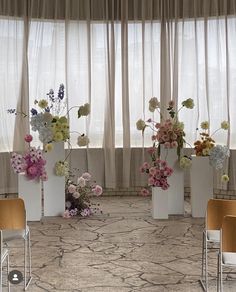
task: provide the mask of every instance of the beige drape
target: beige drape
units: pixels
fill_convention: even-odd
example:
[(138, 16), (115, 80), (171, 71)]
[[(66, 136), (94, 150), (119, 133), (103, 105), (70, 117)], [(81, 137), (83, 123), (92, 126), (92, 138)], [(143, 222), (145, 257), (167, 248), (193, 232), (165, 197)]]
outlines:
[[(133, 180), (132, 177), (139, 177), (137, 163), (140, 159), (140, 152), (137, 158), (132, 150), (131, 115), (135, 109), (131, 107), (132, 100), (131, 96), (134, 89), (130, 84), (129, 49), (130, 23), (134, 23), (134, 31), (141, 24), (142, 48), (136, 50), (141, 54), (142, 64), (142, 100), (138, 101), (144, 104), (139, 115), (147, 119), (146, 101), (148, 97), (147, 94), (156, 94), (161, 101), (161, 107), (163, 112), (170, 100), (174, 100), (177, 105), (181, 103), (180, 93), (184, 85), (182, 65), (179, 59), (183, 60), (186, 47), (183, 35), (188, 21), (194, 21), (195, 25), (194, 37), (195, 43), (195, 63), (194, 70), (195, 94), (194, 98), (196, 106), (195, 110), (198, 114), (192, 117), (189, 134), (193, 136), (201, 118), (211, 119), (214, 112), (212, 108), (211, 77), (209, 62), (209, 20), (214, 19), (218, 21), (225, 19), (225, 40), (223, 44), (225, 48), (226, 83), (225, 98), (226, 106), (224, 119), (231, 120), (234, 113), (230, 113), (229, 103), (232, 98), (230, 78), (231, 74), (228, 38), (228, 19), (236, 14), (236, 0), (230, 0), (0, 0), (0, 16), (5, 17), (19, 18), (24, 20), (23, 52), (22, 57), (19, 61), (22, 65), (19, 95), (17, 101), (17, 111), (29, 112), (29, 106), (29, 73), (29, 35), (31, 31), (31, 23), (36, 20), (49, 20), (54, 23), (65, 23), (64, 39), (65, 47), (57, 54), (64, 53), (61, 57), (65, 62), (65, 71), (61, 74), (57, 72), (56, 61), (54, 63), (54, 73), (64, 77), (68, 97), (73, 87), (70, 59), (70, 53), (71, 45), (69, 31), (72, 20), (79, 26), (83, 20), (87, 25), (87, 37), (86, 41), (87, 53), (85, 57), (87, 66), (87, 94), (84, 100), (93, 104), (91, 98), (94, 86), (92, 62), (93, 45), (91, 41), (91, 27), (93, 22), (101, 23), (106, 32), (104, 39), (104, 73), (106, 77), (105, 100), (102, 146), (102, 160), (99, 168), (96, 159), (95, 150), (88, 148), (85, 153), (85, 168), (94, 172), (95, 166), (97, 170), (94, 176), (101, 177), (101, 181), (105, 187), (114, 187), (119, 186), (128, 187), (134, 184), (138, 184), (138, 180)], [(118, 66), (116, 62), (117, 48), (116, 26), (118, 22), (121, 27), (120, 37), (121, 47), (121, 84), (122, 114), (122, 150), (116, 149), (116, 70)], [(160, 75), (155, 76), (152, 89), (148, 92), (146, 67), (152, 66), (153, 56), (152, 47), (146, 39), (152, 38), (154, 23), (160, 23), (160, 52), (159, 69)], [(22, 138), (23, 134), (29, 131), (29, 124), (27, 119), (17, 116), (15, 121), (14, 150), (21, 150), (25, 147)], [(203, 52), (204, 73), (199, 68), (199, 52), (202, 39), (204, 45)], [(89, 135), (93, 126), (90, 117), (85, 124), (85, 131)], [(235, 160), (230, 160), (228, 167), (235, 178)], [(156, 91), (156, 80), (160, 80), (160, 91)], [(201, 114), (203, 105), (200, 96), (204, 98), (205, 113)], [(203, 90), (199, 82), (203, 77), (205, 86)], [(216, 178), (216, 187), (221, 187), (218, 176)], [(229, 132), (227, 140), (229, 146), (232, 139)], [(216, 24), (216, 33), (220, 37), (221, 32)], [(236, 188), (236, 184), (232, 182), (229, 188)], [(203, 20), (204, 25), (199, 27), (199, 20)], [(39, 37), (37, 50), (41, 50)], [(53, 77), (53, 81), (56, 85), (57, 77)], [(152, 28), (147, 31), (147, 25)], [(58, 44), (52, 44), (57, 48)], [(223, 77), (219, 75), (219, 80)], [(41, 85), (43, 80), (39, 80)]]

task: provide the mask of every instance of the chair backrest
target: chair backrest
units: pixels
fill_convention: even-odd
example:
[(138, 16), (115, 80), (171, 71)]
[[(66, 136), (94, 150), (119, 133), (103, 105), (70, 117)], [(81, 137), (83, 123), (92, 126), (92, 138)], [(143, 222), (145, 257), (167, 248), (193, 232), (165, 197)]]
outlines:
[(225, 216), (223, 220), (222, 229), (222, 239), (221, 248), (222, 252), (236, 252), (236, 216)]
[(214, 199), (210, 199), (208, 202), (207, 206), (206, 225), (206, 229), (209, 230), (220, 230), (222, 226), (223, 220), (226, 215), (235, 215), (236, 217), (236, 200), (232, 200)]
[(5, 229), (14, 230), (21, 230), (26, 228), (26, 214), (24, 202), (22, 199), (18, 198), (15, 198), (11, 199), (0, 199), (0, 230), (7, 230)]

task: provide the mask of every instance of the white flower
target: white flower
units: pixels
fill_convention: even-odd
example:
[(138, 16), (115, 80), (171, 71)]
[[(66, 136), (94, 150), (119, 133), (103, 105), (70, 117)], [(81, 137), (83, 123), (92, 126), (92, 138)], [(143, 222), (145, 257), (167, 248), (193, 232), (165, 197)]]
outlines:
[(221, 169), (223, 166), (224, 160), (228, 157), (230, 156), (229, 148), (226, 146), (217, 145), (211, 149), (209, 159), (210, 165), (216, 168), (217, 169)]
[(180, 168), (185, 169), (185, 168), (189, 168), (192, 164), (192, 163), (191, 159), (185, 156), (183, 156), (180, 160)]
[(193, 99), (189, 98), (185, 100), (182, 102), (182, 105), (186, 107), (186, 108), (193, 109), (194, 105), (194, 103)]
[(205, 121), (200, 124), (202, 125), (200, 125), (203, 130), (209, 129), (209, 122), (207, 121)]
[(158, 108), (160, 105), (158, 99), (155, 97), (154, 97), (150, 99), (149, 102), (149, 111), (154, 112), (156, 108)]
[(92, 175), (87, 172), (86, 172), (82, 174), (82, 176), (86, 181), (90, 181), (91, 177), (91, 176)]
[(78, 146), (83, 147), (83, 146), (87, 146), (89, 143), (90, 142), (88, 137), (87, 136), (83, 134), (84, 135), (79, 136), (77, 142)]
[(90, 112), (90, 105), (87, 103), (83, 104), (85, 105), (79, 107), (78, 113), (78, 117), (83, 116), (87, 116)]
[(39, 114), (32, 116), (30, 122), (31, 127), (32, 131), (38, 131), (40, 128), (45, 126), (45, 123), (43, 113), (39, 113)]
[(78, 199), (81, 195), (79, 192), (75, 192), (71, 195), (76, 199)]
[(77, 181), (77, 183), (80, 187), (84, 187), (86, 185), (86, 181), (83, 177), (79, 177)]
[(229, 128), (229, 122), (227, 121), (223, 121), (221, 124), (221, 128), (225, 130), (228, 130)]
[(136, 122), (136, 126), (138, 130), (144, 130), (146, 126), (145, 120), (144, 122), (142, 119), (140, 119)]
[(52, 141), (53, 139), (53, 130), (52, 132), (51, 128), (46, 127), (42, 127), (38, 129), (39, 135), (39, 139), (42, 143), (47, 144), (47, 143)]

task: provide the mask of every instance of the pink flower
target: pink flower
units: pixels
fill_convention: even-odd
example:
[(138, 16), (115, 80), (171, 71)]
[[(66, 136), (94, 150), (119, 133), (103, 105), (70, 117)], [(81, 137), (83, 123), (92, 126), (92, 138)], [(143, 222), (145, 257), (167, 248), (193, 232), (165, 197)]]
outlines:
[(30, 143), (33, 139), (32, 135), (28, 134), (26, 136), (25, 134), (24, 140), (28, 143)]
[(145, 162), (144, 162), (142, 166), (144, 169), (148, 169), (150, 167), (149, 163)]
[(172, 143), (171, 141), (171, 148), (177, 148), (178, 146), (178, 145), (177, 141), (173, 141)]
[(74, 192), (72, 196), (76, 199), (77, 199), (82, 195), (78, 192)]
[(97, 185), (91, 190), (93, 191), (95, 195), (100, 196), (102, 194), (103, 190), (101, 186)]
[(148, 180), (148, 185), (153, 186), (155, 182), (154, 178), (153, 177), (149, 177)]
[(154, 135), (153, 134), (151, 138), (153, 142), (155, 139), (156, 141), (156, 136)]
[(156, 168), (155, 167), (151, 167), (149, 170), (149, 173), (154, 176), (156, 173)]
[(140, 167), (139, 170), (141, 173), (144, 173), (145, 171), (146, 170), (142, 167)]
[(75, 193), (76, 189), (76, 186), (72, 184), (71, 183), (68, 187), (68, 192), (72, 194)]
[(36, 166), (34, 165), (33, 165), (29, 167), (28, 166), (27, 173), (33, 176), (36, 175), (37, 171), (38, 171)]
[(142, 188), (140, 192), (141, 195), (144, 196), (148, 196), (149, 195), (149, 191), (145, 188)]
[(155, 128), (159, 129), (161, 125), (160, 123), (156, 123), (155, 126)]
[(167, 166), (167, 162), (165, 161), (161, 161), (161, 165), (162, 167), (166, 167)]
[(84, 187), (86, 185), (86, 181), (82, 176), (78, 178), (77, 183), (80, 187)]
[(63, 214), (63, 218), (67, 218), (65, 219), (71, 218), (71, 216), (69, 210), (65, 210), (65, 212)]
[(155, 154), (156, 148), (155, 147), (151, 147), (147, 149), (147, 151), (151, 156), (154, 152)]
[(92, 175), (87, 172), (86, 172), (82, 174), (82, 176), (86, 181), (90, 181), (91, 177), (91, 176)]
[(170, 102), (169, 100), (169, 107), (173, 108), (175, 103), (174, 102), (172, 99)]
[(48, 179), (47, 173), (45, 171), (41, 176), (42, 181), (47, 181)]

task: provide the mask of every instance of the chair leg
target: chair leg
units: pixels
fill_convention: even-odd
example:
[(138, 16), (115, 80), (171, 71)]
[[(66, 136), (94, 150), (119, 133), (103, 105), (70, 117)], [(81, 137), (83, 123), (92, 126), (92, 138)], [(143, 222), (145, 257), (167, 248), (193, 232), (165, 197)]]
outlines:
[(222, 267), (221, 258), (220, 260), (220, 264), (219, 262), (220, 266), (220, 291), (223, 292), (223, 278), (222, 275), (223, 277), (222, 273), (223, 265)]
[[(31, 268), (31, 246), (30, 235), (30, 231), (28, 231), (27, 238), (25, 240), (25, 264), (24, 268), (25, 280), (24, 285), (25, 283), (24, 290), (26, 291), (32, 279)], [(28, 271), (29, 275), (27, 280), (27, 265), (28, 263)], [(27, 258), (28, 258), (28, 262), (27, 263)]]
[(7, 274), (8, 288), (8, 292), (10, 292), (10, 282), (8, 278), (9, 272), (10, 271), (9, 266), (9, 253), (7, 256)]
[(207, 239), (205, 236), (205, 283), (206, 291), (208, 291), (208, 248), (207, 243)]
[(202, 247), (202, 267), (200, 283), (204, 291), (207, 291), (208, 287), (207, 278), (207, 240), (205, 231), (203, 232)]
[[(2, 267), (3, 269), (2, 263), (2, 259), (1, 257), (0, 270), (0, 291), (2, 292)], [(1, 256), (2, 256), (2, 255), (1, 254)]]

